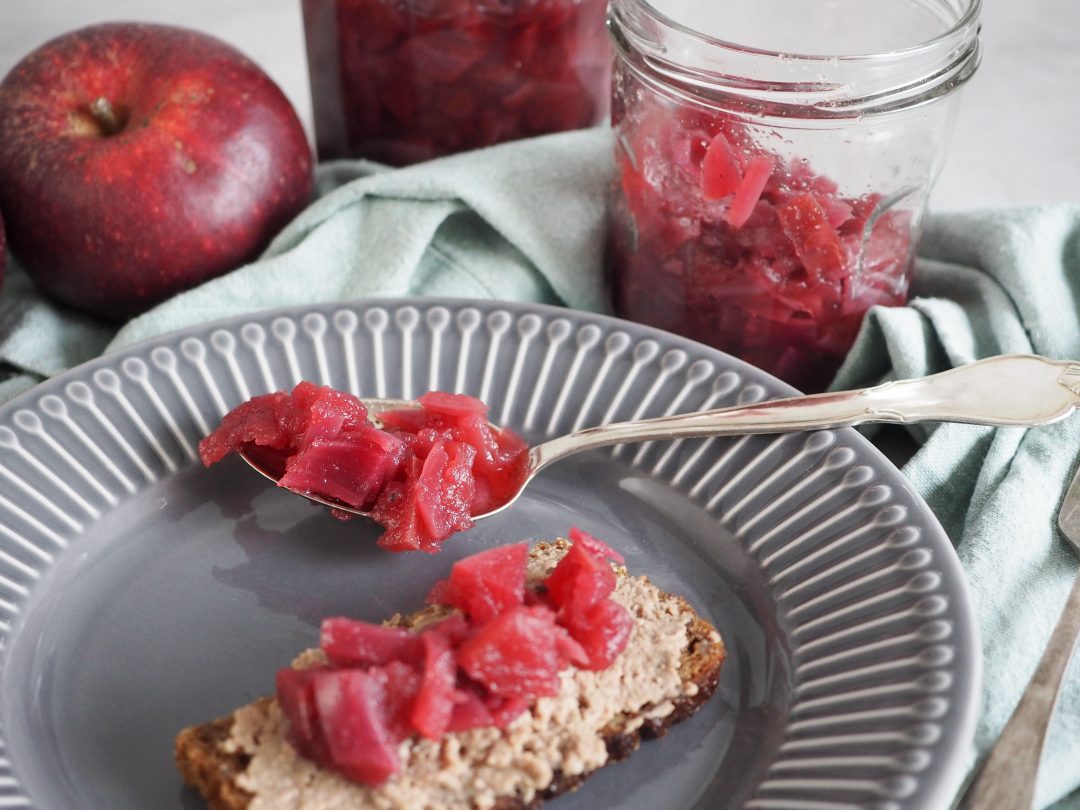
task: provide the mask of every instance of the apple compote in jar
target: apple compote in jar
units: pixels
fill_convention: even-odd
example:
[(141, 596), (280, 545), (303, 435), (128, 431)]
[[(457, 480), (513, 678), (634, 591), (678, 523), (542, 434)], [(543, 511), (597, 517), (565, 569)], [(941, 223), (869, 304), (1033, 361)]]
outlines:
[(688, 336), (736, 355), (807, 391), (826, 388), (853, 342), (867, 309), (875, 305), (898, 305), (906, 302), (916, 243), (932, 183), (939, 172), (956, 107), (957, 90), (974, 72), (979, 61), (978, 0), (714, 0), (612, 0), (608, 23), (616, 51), (613, 110), (618, 176), (614, 189), (609, 248), (609, 269), (616, 314)]
[(604, 26), (606, 0), (302, 0), (319, 159), (362, 157), (395, 165), (404, 165), (519, 138), (591, 126), (605, 122), (609, 108), (611, 51)]

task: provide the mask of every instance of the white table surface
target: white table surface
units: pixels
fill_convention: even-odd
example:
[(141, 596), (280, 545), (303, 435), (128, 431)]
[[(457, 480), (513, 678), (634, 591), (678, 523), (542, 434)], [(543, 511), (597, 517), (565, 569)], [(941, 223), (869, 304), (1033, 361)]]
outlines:
[[(983, 64), (966, 88), (949, 157), (930, 204), (936, 210), (975, 208), (1080, 201), (1080, 46), (1076, 45), (1080, 22), (1080, 0), (983, 0)], [(26, 53), (53, 36), (90, 23), (109, 20), (134, 19), (186, 25), (208, 31), (236, 46), (265, 68), (292, 101), (311, 133), (311, 115), (299, 0), (183, 0), (170, 4), (130, 0), (0, 0), (0, 74), (5, 73)]]

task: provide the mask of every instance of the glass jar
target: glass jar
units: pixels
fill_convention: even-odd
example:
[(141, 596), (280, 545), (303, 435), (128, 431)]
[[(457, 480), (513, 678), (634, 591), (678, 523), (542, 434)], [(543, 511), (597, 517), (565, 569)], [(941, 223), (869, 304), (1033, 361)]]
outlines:
[(873, 305), (899, 305), (906, 301), (917, 239), (931, 187), (939, 172), (956, 109), (957, 90), (974, 72), (979, 61), (978, 0), (713, 0), (612, 0), (608, 23), (616, 53), (612, 113), (617, 167), (608, 253), (609, 274), (616, 314), (700, 340), (744, 359), (807, 391), (826, 388), (855, 338), (865, 312)]
[(606, 0), (302, 0), (319, 159), (362, 157), (398, 166), (524, 137), (597, 125), (607, 120), (610, 92), (611, 51), (604, 23)]

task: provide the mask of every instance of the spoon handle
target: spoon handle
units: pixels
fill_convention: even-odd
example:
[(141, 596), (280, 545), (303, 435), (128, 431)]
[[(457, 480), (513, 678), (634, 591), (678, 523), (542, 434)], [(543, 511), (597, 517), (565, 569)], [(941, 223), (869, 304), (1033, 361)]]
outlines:
[(1080, 404), (1080, 363), (1056, 361), (1033, 355), (1000, 355), (926, 377), (896, 381), (860, 390), (800, 396), (754, 404), (588, 428), (534, 447), (533, 469), (539, 469), (567, 455), (589, 449), (616, 444), (680, 438), (770, 433), (844, 427), (874, 422), (907, 424), (928, 421), (1004, 426), (1030, 426), (1048, 424), (1063, 418)]

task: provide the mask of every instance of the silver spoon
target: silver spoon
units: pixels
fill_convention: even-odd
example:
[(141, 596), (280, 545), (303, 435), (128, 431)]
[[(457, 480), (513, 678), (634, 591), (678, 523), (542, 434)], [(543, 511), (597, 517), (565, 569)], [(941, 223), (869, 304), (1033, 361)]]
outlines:
[[(958, 422), (994, 426), (1038, 426), (1064, 419), (1080, 404), (1080, 362), (1056, 361), (1033, 355), (1002, 355), (922, 378), (895, 381), (860, 390), (792, 397), (755, 404), (591, 427), (543, 442), (530, 448), (526, 476), (518, 492), (504, 504), (488, 512), (472, 516), (474, 522), (495, 515), (513, 504), (527, 485), (541, 470), (573, 454), (616, 444), (685, 438), (772, 433), (838, 428), (870, 423)], [(387, 399), (364, 399), (371, 415), (377, 418), (378, 413), (392, 409), (415, 407), (415, 402)], [(296, 492), (312, 501), (357, 515), (368, 516), (366, 512), (308, 494)], [(254, 469), (275, 482), (281, 477), (247, 454), (240, 454)]]

